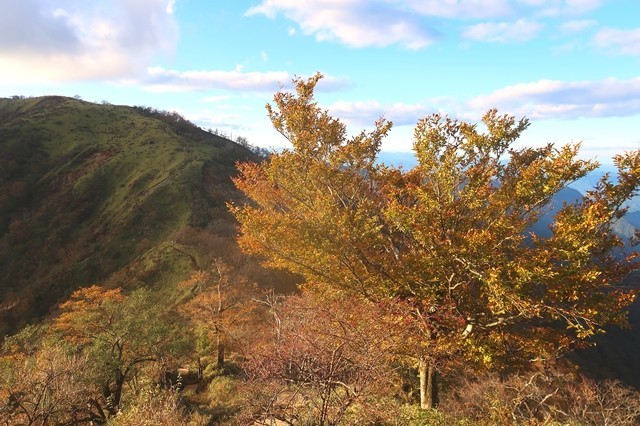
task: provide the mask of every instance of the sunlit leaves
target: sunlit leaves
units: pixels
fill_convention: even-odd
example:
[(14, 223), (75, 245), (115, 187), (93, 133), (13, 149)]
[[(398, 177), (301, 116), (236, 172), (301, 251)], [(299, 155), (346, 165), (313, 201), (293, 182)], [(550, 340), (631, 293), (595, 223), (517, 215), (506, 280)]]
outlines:
[[(433, 342), (492, 366), (507, 358), (523, 360), (552, 355), (575, 342), (602, 331), (605, 324), (625, 324), (624, 308), (635, 298), (631, 292), (616, 291), (613, 286), (636, 266), (633, 256), (621, 260), (613, 255), (622, 245), (611, 226), (624, 212), (623, 203), (635, 194), (640, 180), (640, 151), (621, 154), (614, 159), (620, 170), (616, 181), (605, 177), (595, 189), (573, 204), (560, 205), (547, 237), (532, 235), (531, 228), (549, 211), (552, 198), (564, 187), (594, 170), (599, 164), (579, 158), (579, 144), (562, 146), (518, 147), (515, 142), (530, 123), (490, 109), (478, 125), (436, 114), (419, 121), (414, 132), (414, 151), (419, 164), (410, 170), (375, 165), (375, 157), (389, 125), (381, 120), (372, 133), (347, 140), (344, 125), (319, 108), (312, 97), (319, 75), (307, 81), (297, 80), (295, 93), (278, 93), (268, 111), (275, 127), (291, 141), (294, 148), (273, 156), (269, 163), (241, 165), (236, 184), (249, 198), (250, 203), (232, 208), (241, 225), (240, 243), (245, 250), (265, 257), (270, 265), (289, 269), (306, 276), (309, 288), (320, 282), (348, 295), (355, 292), (377, 302), (397, 298), (410, 302), (404, 314), (413, 318), (429, 318), (430, 327), (421, 331), (425, 348), (434, 348)], [(449, 306), (447, 317), (425, 316), (422, 301), (437, 311)]]
[(145, 289), (139, 289), (125, 296), (120, 289), (105, 289), (95, 285), (74, 292), (68, 301), (60, 305), (61, 313), (54, 321), (53, 328), (61, 338), (86, 356), (88, 361), (88, 371), (94, 382), (103, 388), (103, 399), (96, 401), (96, 406), (102, 405), (111, 417), (120, 409), (125, 384), (136, 376), (141, 365), (168, 357), (183, 350), (183, 340), (172, 326), (162, 309), (154, 300), (151, 292)]
[(196, 324), (203, 327), (206, 331), (207, 335), (214, 339), (217, 352), (218, 368), (222, 368), (225, 360), (225, 351), (231, 348), (237, 349), (243, 344), (248, 344), (252, 328), (257, 327), (259, 306), (252, 299), (258, 296), (258, 290), (256, 284), (251, 282), (240, 272), (238, 268), (226, 263), (220, 259), (216, 259), (210, 270), (195, 271), (190, 278), (182, 282), (180, 286), (190, 289), (191, 297), (184, 305), (181, 310), (182, 314)]

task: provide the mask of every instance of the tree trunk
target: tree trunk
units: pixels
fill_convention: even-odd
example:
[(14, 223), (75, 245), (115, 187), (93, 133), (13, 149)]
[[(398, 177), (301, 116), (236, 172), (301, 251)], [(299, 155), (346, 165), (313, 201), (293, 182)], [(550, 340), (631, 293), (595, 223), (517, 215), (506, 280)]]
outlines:
[(220, 333), (218, 333), (217, 338), (217, 368), (221, 370), (224, 366), (225, 354), (225, 350), (224, 341)]
[(202, 361), (201, 357), (198, 357), (197, 362), (198, 362), (197, 385), (196, 389), (196, 393), (200, 393), (203, 389), (203, 379), (204, 375), (203, 370)]
[(110, 417), (115, 416), (119, 410), (122, 394), (123, 389), (126, 377), (119, 369), (116, 369), (114, 373), (114, 381), (113, 390), (109, 385), (105, 385), (103, 390), (103, 394), (107, 401), (106, 407)]
[(117, 379), (115, 389), (113, 396), (113, 407), (116, 413), (119, 409), (120, 407), (123, 389), (125, 381), (125, 376), (121, 373), (119, 373)]
[(419, 362), (420, 394), (420, 403), (421, 409), (430, 409), (435, 408), (437, 401), (437, 380), (435, 368), (432, 362), (422, 358)]

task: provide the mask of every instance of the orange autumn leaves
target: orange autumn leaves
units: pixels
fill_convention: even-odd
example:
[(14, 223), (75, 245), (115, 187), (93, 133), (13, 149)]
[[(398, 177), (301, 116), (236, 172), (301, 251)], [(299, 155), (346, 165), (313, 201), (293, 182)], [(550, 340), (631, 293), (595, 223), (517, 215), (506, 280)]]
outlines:
[(493, 366), (515, 359), (547, 358), (594, 334), (608, 324), (626, 325), (626, 309), (636, 295), (614, 287), (636, 264), (634, 257), (620, 258), (613, 256), (622, 244), (611, 228), (614, 221), (624, 215), (624, 202), (635, 195), (640, 181), (640, 151), (624, 153), (613, 159), (620, 171), (616, 181), (606, 177), (578, 203), (566, 205), (555, 215), (547, 239), (533, 234), (530, 229), (545, 215), (555, 193), (597, 168), (597, 162), (579, 158), (579, 144), (563, 146), (521, 147), (514, 144), (530, 123), (490, 109), (478, 125), (436, 114), (419, 121), (414, 134), (414, 151), (418, 164), (411, 170), (376, 164), (376, 156), (391, 124), (379, 119), (373, 130), (348, 138), (345, 126), (318, 106), (312, 95), (320, 74), (308, 80), (296, 80), (296, 93), (278, 92), (268, 110), (275, 128), (291, 142), (292, 148), (272, 155), (267, 163), (239, 165), (240, 175), (234, 181), (250, 202), (230, 207), (241, 225), (240, 245), (248, 252), (264, 257), (268, 265), (284, 268), (305, 276), (307, 290), (342, 292), (345, 297), (363, 297), (376, 302), (393, 299), (411, 301), (403, 315), (426, 319), (430, 310), (447, 312), (449, 317), (433, 318), (421, 337), (426, 348), (446, 347), (459, 352), (459, 359), (471, 358)]
[(261, 296), (255, 283), (251, 283), (238, 269), (217, 258), (210, 269), (193, 272), (190, 278), (180, 283), (180, 287), (189, 289), (192, 296), (181, 309), (182, 314), (194, 323), (202, 327), (215, 342), (218, 368), (223, 368), (226, 354), (229, 349), (239, 350), (250, 342), (260, 326), (260, 316), (261, 306), (253, 299)]
[(124, 298), (120, 288), (112, 289), (106, 289), (97, 285), (76, 290), (68, 300), (60, 305), (61, 314), (55, 319), (55, 327), (63, 332), (67, 339), (79, 344), (87, 343), (105, 330), (108, 325), (113, 321), (115, 313), (114, 307), (123, 302)]

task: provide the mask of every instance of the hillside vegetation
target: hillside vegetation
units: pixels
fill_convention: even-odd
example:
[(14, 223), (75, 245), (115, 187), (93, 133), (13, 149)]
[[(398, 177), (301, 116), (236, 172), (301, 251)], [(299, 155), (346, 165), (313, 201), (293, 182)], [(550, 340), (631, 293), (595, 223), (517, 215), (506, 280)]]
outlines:
[(258, 159), (249, 150), (231, 141), (199, 129), (176, 114), (158, 112), (152, 109), (96, 104), (63, 97), (42, 97), (26, 99), (0, 99), (0, 250), (0, 299), (6, 303), (19, 303), (0, 320), (0, 334), (16, 329), (25, 319), (45, 314), (49, 308), (81, 285), (97, 282), (110, 286), (136, 287), (140, 285), (179, 280), (191, 269), (191, 263), (198, 260), (198, 252), (179, 236), (192, 227), (224, 239), (235, 236), (235, 228), (224, 204), (238, 196), (229, 178), (235, 174), (235, 162)]
[(8, 425), (328, 425), (636, 425), (640, 419), (640, 332), (626, 328), (638, 322), (638, 259), (624, 250), (635, 227), (624, 219), (626, 203), (640, 188), (640, 151), (617, 156), (618, 180), (601, 179), (594, 190), (583, 195), (566, 186), (596, 170), (598, 164), (578, 158), (578, 146), (512, 147), (529, 122), (489, 110), (481, 126), (434, 114), (417, 123), (414, 149), (418, 165), (408, 170), (378, 163), (379, 146), (392, 125), (380, 119), (373, 130), (348, 139), (345, 125), (318, 107), (312, 96), (320, 74), (306, 81), (296, 80), (296, 92), (278, 92), (267, 109), (275, 129), (290, 140), (291, 148), (262, 157), (242, 138), (238, 144), (197, 127), (178, 115), (149, 108), (100, 105), (62, 97), (0, 99), (0, 423)]

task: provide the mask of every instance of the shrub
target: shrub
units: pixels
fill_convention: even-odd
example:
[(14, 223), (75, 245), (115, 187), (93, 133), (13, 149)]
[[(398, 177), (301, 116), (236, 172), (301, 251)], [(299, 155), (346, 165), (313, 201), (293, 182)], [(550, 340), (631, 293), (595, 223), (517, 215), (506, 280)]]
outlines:
[(477, 424), (498, 425), (525, 424), (559, 424), (632, 426), (637, 424), (640, 419), (640, 392), (613, 381), (596, 382), (581, 375), (562, 373), (558, 371), (546, 371), (526, 374), (515, 374), (501, 379), (497, 374), (488, 374), (478, 377), (463, 379), (452, 396), (446, 399), (441, 407), (444, 412), (454, 413), (459, 417), (469, 419)]

